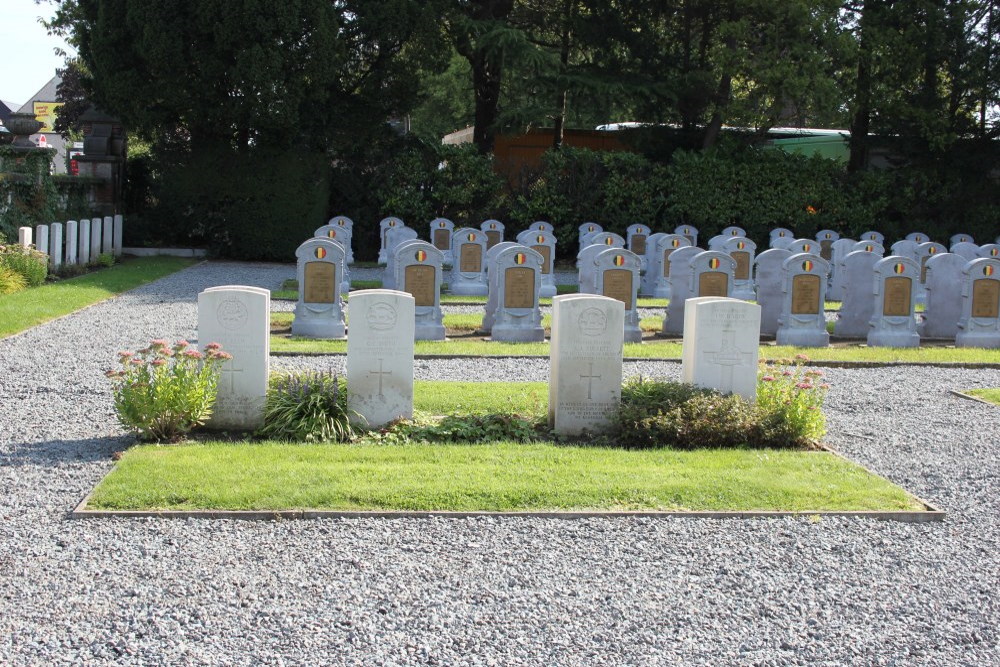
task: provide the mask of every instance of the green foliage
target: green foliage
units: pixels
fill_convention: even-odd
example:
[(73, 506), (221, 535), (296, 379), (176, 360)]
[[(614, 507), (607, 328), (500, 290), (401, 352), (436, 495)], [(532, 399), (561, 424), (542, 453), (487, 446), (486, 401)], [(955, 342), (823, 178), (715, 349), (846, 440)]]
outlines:
[(32, 287), (40, 285), (44, 282), (48, 274), (48, 256), (32, 248), (24, 249), (18, 245), (0, 246), (0, 268), (6, 268), (20, 274), (27, 285)]
[(25, 278), (18, 272), (0, 264), (0, 295), (7, 295), (24, 289), (27, 285)]
[(539, 439), (545, 431), (545, 425), (539, 420), (509, 412), (495, 412), (483, 414), (461, 414), (447, 415), (440, 420), (422, 423), (400, 422), (392, 426), (389, 430), (412, 441), (421, 442), (468, 442), (473, 443), (502, 441), (531, 442)]
[(105, 268), (110, 268), (116, 263), (116, 259), (113, 253), (102, 253), (93, 260), (92, 264)]
[(109, 370), (106, 374), (114, 384), (114, 407), (120, 423), (126, 428), (137, 433), (140, 439), (156, 441), (175, 441), (209, 418), (216, 398), (217, 385), (222, 363), (233, 358), (216, 343), (207, 344), (205, 354), (190, 348), (186, 341), (180, 341), (172, 346), (165, 340), (153, 340), (150, 346), (134, 353), (127, 351), (119, 353), (120, 370)]
[(59, 196), (49, 171), (51, 161), (55, 151), (51, 149), (38, 149), (27, 152), (19, 151), (9, 146), (0, 146), (0, 235), (16, 240), (18, 227), (47, 224), (56, 219), (59, 211)]
[(257, 432), (261, 437), (289, 441), (319, 442), (350, 441), (354, 435), (354, 430), (350, 422), (351, 413), (347, 406), (346, 381), (331, 373), (307, 372), (272, 376), (266, 398), (264, 412), (264, 426)]
[(762, 373), (756, 403), (735, 395), (723, 395), (718, 392), (677, 383), (638, 378), (623, 385), (621, 405), (614, 419), (614, 426), (607, 439), (628, 448), (671, 447), (681, 449), (712, 447), (730, 448), (737, 447), (802, 448), (817, 442), (825, 433), (825, 423), (821, 409), (826, 386), (817, 382), (819, 371), (803, 371), (800, 366), (791, 366), (787, 375)]

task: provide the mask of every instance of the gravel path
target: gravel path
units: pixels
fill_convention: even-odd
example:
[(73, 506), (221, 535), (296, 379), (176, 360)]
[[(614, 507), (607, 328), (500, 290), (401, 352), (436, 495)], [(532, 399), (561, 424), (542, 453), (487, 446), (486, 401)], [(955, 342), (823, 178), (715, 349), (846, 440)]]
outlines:
[[(199, 266), (0, 343), (0, 664), (242, 664), (697, 665), (1000, 664), (1000, 462), (998, 409), (947, 395), (951, 387), (1000, 386), (1000, 371), (924, 369), (830, 370), (830, 442), (844, 452), (950, 512), (944, 524), (916, 525), (845, 519), (736, 521), (475, 519), (471, 520), (336, 520), (281, 522), (146, 520), (67, 520), (67, 513), (112, 466), (110, 455), (130, 444), (114, 421), (105, 370), (118, 350), (143, 345), (152, 337), (194, 337), (196, 293), (207, 286), (238, 283), (274, 288), (288, 273), (287, 266), (214, 263)], [(417, 376), (425, 378), (545, 379), (546, 360), (418, 361)], [(626, 372), (677, 375), (678, 364), (636, 362)], [(275, 366), (336, 364), (336, 360), (281, 358)]]

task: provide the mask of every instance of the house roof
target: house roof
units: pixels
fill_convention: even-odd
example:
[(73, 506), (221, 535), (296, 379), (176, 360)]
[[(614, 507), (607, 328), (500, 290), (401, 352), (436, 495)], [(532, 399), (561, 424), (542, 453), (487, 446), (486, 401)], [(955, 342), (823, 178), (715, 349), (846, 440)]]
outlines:
[(33, 104), (35, 101), (46, 102), (52, 102), (56, 101), (56, 94), (58, 86), (62, 79), (57, 75), (51, 79), (23, 105), (17, 110), (22, 113), (33, 113)]

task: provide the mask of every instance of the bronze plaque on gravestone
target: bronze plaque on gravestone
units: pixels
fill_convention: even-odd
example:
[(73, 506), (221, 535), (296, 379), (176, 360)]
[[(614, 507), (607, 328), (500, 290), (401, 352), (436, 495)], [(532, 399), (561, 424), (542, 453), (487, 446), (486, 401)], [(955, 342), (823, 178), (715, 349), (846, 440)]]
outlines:
[(404, 269), (404, 291), (410, 293), (414, 298), (416, 306), (435, 306), (435, 267), (427, 265), (410, 265)]
[(821, 250), (820, 255), (824, 260), (830, 261), (832, 257), (832, 246), (833, 242), (829, 240), (824, 240), (820, 242)]
[(671, 248), (664, 251), (663, 260), (663, 277), (669, 277), (670, 266), (670, 262), (669, 258), (671, 254), (675, 249)]
[(303, 302), (308, 303), (334, 303), (336, 295), (336, 275), (335, 264), (328, 262), (314, 262), (305, 263), (304, 273)]
[(506, 269), (504, 277), (504, 308), (533, 308), (535, 292), (535, 270), (527, 267), (511, 267)]
[(443, 251), (447, 251), (450, 249), (451, 237), (451, 232), (446, 229), (435, 229), (433, 235), (433, 243), (436, 248)]
[(501, 242), (501, 233), (498, 231), (486, 231), (487, 241), (487, 250), (491, 248), (495, 245)]
[(549, 274), (551, 271), (551, 247), (546, 245), (536, 245), (530, 247), (543, 256), (543, 261), (541, 271), (542, 274)]
[(644, 255), (646, 251), (646, 235), (642, 234), (638, 234), (632, 236), (632, 252), (639, 255)]
[(459, 268), (460, 272), (469, 273), (477, 273), (481, 272), (482, 262), (482, 246), (474, 243), (468, 243), (460, 245), (460, 259)]
[(884, 284), (883, 311), (883, 316), (910, 316), (912, 279), (905, 277), (891, 277), (885, 279)]
[(734, 278), (738, 280), (750, 280), (750, 256), (749, 252), (743, 251), (737, 251), (730, 254), (732, 258), (736, 263)]
[(712, 296), (721, 297), (728, 297), (728, 277), (726, 273), (720, 272), (705, 272), (700, 274), (699, 278), (698, 293), (698, 297), (708, 297)]
[(625, 305), (625, 310), (629, 311), (633, 309), (632, 299), (633, 271), (622, 269), (610, 269), (604, 271), (603, 290), (603, 296), (613, 298), (623, 302)]
[(986, 318), (995, 318), (1000, 317), (1000, 281), (983, 279), (973, 281), (971, 314), (973, 317)]
[(820, 313), (820, 279), (818, 275), (803, 274), (792, 277), (791, 313), (797, 315), (810, 315)]

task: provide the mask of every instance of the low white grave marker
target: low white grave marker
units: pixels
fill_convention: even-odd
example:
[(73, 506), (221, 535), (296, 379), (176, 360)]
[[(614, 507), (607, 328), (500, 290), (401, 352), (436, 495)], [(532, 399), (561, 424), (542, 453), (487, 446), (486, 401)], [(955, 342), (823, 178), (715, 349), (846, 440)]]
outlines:
[(686, 300), (681, 380), (694, 385), (740, 395), (752, 401), (756, 398), (760, 327), (760, 307), (737, 299), (714, 297), (697, 297)]

